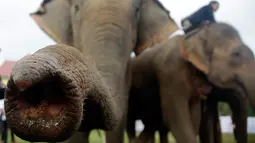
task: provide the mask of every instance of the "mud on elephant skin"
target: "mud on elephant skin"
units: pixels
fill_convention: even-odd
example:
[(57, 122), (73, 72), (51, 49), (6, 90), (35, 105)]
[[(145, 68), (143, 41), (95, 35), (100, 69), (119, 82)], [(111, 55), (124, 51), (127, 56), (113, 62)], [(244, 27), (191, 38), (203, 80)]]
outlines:
[[(42, 30), (46, 32), (50, 37), (58, 43), (74, 46), (73, 48), (63, 45), (56, 45), (50, 46), (38, 51), (34, 54), (23, 58), (15, 65), (7, 88), (5, 104), (8, 119), (12, 129), (21, 138), (32, 141), (61, 141), (67, 139), (71, 136), (78, 130), (88, 132), (93, 129), (98, 128), (112, 131), (120, 129), (124, 121), (128, 97), (130, 75), (127, 75), (129, 68), (129, 57), (133, 48), (136, 43), (137, 29), (140, 13), (136, 4), (139, 0), (135, 1), (127, 0), (100, 1), (88, 0), (53, 0), (44, 6), (46, 12), (43, 14), (31, 14), (31, 16), (36, 22)], [(159, 11), (153, 14), (161, 18), (160, 14), (164, 13), (168, 18), (166, 23), (155, 21), (148, 18), (145, 11), (140, 18), (151, 22), (153, 31), (148, 30), (147, 32), (139, 32), (141, 35), (138, 43), (142, 45), (149, 38), (156, 34), (162, 26), (167, 24), (169, 29), (168, 32), (174, 32), (177, 28), (177, 26), (161, 7)], [(146, 11), (150, 8), (157, 10), (160, 8), (154, 8), (156, 0), (144, 0), (143, 10)], [(112, 134), (114, 138), (118, 140), (120, 136), (116, 137), (116, 134)], [(142, 38), (143, 34), (147, 34), (146, 38)], [(149, 24), (146, 22), (138, 26)], [(59, 90), (52, 90), (55, 88)]]
[[(255, 107), (254, 98), (253, 85), (255, 77), (252, 73), (255, 71), (254, 57), (252, 52), (242, 41), (237, 31), (230, 25), (222, 23), (216, 23), (203, 28), (189, 37), (178, 36), (159, 45), (155, 48), (148, 49), (135, 59), (143, 61), (147, 58), (146, 62), (149, 68), (143, 67), (142, 71), (154, 71), (159, 81), (160, 89), (160, 95), (162, 108), (163, 118), (166, 124), (171, 130), (178, 143), (185, 143), (187, 142), (196, 143), (196, 136), (198, 132), (200, 119), (199, 114), (195, 117), (196, 111), (201, 110), (200, 103), (200, 93), (199, 88), (204, 84), (212, 84), (222, 89), (231, 89), (239, 93), (238, 95), (248, 98), (252, 105)], [(149, 79), (145, 73), (141, 78), (145, 80), (145, 84)]]

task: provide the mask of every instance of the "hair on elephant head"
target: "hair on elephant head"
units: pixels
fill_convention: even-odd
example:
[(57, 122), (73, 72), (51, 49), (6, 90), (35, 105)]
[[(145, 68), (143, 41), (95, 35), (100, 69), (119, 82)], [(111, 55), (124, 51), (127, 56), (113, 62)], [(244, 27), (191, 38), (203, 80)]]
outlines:
[[(237, 31), (231, 26), (227, 24), (221, 23), (216, 23), (203, 28), (197, 33), (191, 37), (185, 40), (182, 48), (182, 54), (185, 59), (191, 63), (196, 67), (207, 75), (209, 81), (218, 87), (223, 88), (232, 89), (240, 93), (240, 95), (245, 96), (249, 98), (254, 109), (255, 109), (255, 92), (252, 87), (255, 83), (255, 76), (252, 74), (255, 70), (255, 65), (253, 52), (243, 43)], [(191, 41), (195, 39), (196, 43)]]

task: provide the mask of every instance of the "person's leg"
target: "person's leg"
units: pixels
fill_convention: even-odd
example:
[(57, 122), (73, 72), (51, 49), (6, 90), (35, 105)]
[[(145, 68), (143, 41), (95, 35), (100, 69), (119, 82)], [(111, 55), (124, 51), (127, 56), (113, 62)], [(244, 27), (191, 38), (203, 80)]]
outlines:
[(2, 124), (3, 122), (2, 136), (2, 141), (3, 143), (7, 143), (7, 121), (3, 121)]

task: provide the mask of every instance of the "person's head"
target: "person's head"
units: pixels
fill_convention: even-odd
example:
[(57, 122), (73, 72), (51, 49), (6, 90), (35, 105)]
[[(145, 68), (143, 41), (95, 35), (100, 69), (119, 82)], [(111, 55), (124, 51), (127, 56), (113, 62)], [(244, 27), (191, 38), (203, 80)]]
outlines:
[(215, 1), (211, 1), (209, 4), (212, 8), (215, 13), (218, 9), (219, 7), (219, 2)]

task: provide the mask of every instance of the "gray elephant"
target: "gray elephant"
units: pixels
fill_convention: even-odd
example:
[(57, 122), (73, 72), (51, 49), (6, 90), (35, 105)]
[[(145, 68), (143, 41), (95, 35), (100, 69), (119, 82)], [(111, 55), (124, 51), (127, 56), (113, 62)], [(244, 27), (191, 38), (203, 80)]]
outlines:
[[(78, 138), (84, 142), (88, 142), (88, 136), (90, 131), (94, 129), (102, 129), (106, 130), (106, 141), (110, 143), (117, 142), (115, 143), (123, 142), (123, 132), (127, 108), (129, 86), (131, 78), (129, 61), (131, 52), (137, 44), (136, 52), (148, 45), (163, 40), (165, 34), (170, 34), (176, 30), (177, 26), (169, 16), (168, 13), (157, 0), (132, 1), (128, 0), (97, 1), (93, 0), (53, 0), (45, 5), (45, 14), (31, 14), (32, 17), (40, 27), (43, 30), (54, 40), (59, 44), (48, 46), (40, 50), (29, 56), (24, 57), (14, 66), (6, 91), (5, 107), (8, 121), (15, 134), (23, 139), (31, 141), (62, 141), (68, 139), (79, 130), (85, 133), (78, 133), (67, 142), (74, 142)], [(151, 14), (161, 20), (152, 19)]]
[[(160, 142), (167, 142), (167, 135), (168, 131), (163, 124), (162, 120), (160, 102), (159, 92), (159, 88), (157, 79), (153, 79), (152, 85), (147, 85), (141, 81), (143, 81), (139, 76), (145, 73), (140, 73), (143, 66), (148, 66), (146, 60), (143, 60), (141, 64), (139, 61), (134, 58), (131, 60), (132, 74), (132, 81), (130, 95), (129, 100), (127, 132), (129, 140), (136, 142), (153, 142), (154, 136), (155, 131), (159, 130), (160, 136)], [(217, 103), (221, 101), (229, 103), (233, 113), (233, 120), (235, 123), (234, 135), (238, 143), (243, 143), (247, 142), (247, 104), (245, 98), (241, 96), (235, 95), (237, 93), (227, 89), (221, 89), (214, 87), (211, 92), (208, 96), (206, 100), (202, 100), (203, 104), (201, 110), (202, 114), (200, 128), (200, 142), (205, 143), (218, 143), (222, 142), (221, 135), (221, 131), (220, 127), (219, 116)], [(142, 119), (145, 128), (135, 141), (135, 125), (134, 124), (136, 119)]]
[[(141, 67), (141, 63), (135, 63), (140, 61), (134, 58), (131, 60), (132, 74), (132, 81), (129, 99), (129, 103), (127, 125), (127, 133), (130, 141), (139, 142), (151, 142), (155, 141), (154, 134), (158, 129), (160, 136), (160, 143), (168, 143), (167, 135), (169, 130), (165, 126), (162, 120), (162, 116), (160, 104), (159, 87), (157, 79), (154, 79), (153, 84), (144, 86), (145, 85), (140, 78)], [(247, 104), (244, 103), (245, 99), (233, 94), (237, 94), (230, 90), (226, 89), (221, 89), (214, 87), (211, 92), (208, 96), (206, 100), (202, 100), (203, 104), (201, 110), (202, 114), (200, 128), (200, 143), (218, 143), (222, 142), (220, 125), (219, 118), (218, 108), (217, 103), (221, 101), (229, 103), (233, 113), (233, 120), (236, 126), (234, 130), (234, 134), (236, 139), (238, 143), (243, 143), (247, 142)], [(145, 127), (141, 134), (136, 139), (135, 124), (135, 120), (139, 120), (137, 119), (141, 119)], [(146, 60), (143, 60), (143, 64), (147, 64)]]
[[(159, 81), (161, 105), (164, 121), (168, 128), (170, 128), (174, 136), (178, 143), (196, 143), (196, 136), (199, 131), (199, 127), (201, 115), (200, 113), (201, 105), (201, 97), (212, 94), (213, 95), (211, 90), (200, 90), (204, 87), (210, 88), (211, 87), (222, 90), (228, 89), (239, 94), (231, 94), (231, 96), (240, 96), (248, 98), (254, 110), (255, 108), (255, 98), (253, 90), (253, 81), (255, 77), (253, 73), (255, 69), (254, 56), (252, 52), (242, 41), (237, 31), (230, 25), (222, 23), (215, 23), (201, 29), (194, 33), (185, 37), (181, 36), (174, 37), (173, 39), (166, 41), (154, 48), (150, 48), (137, 57), (136, 60), (140, 61), (140, 80), (144, 86), (153, 84), (153, 79), (157, 79)], [(228, 95), (220, 94), (224, 97)], [(146, 60), (146, 64), (142, 63)]]

